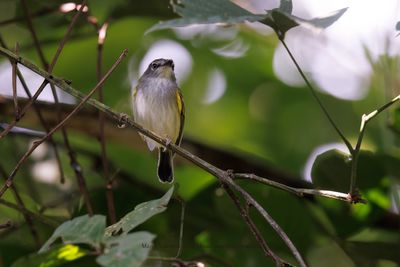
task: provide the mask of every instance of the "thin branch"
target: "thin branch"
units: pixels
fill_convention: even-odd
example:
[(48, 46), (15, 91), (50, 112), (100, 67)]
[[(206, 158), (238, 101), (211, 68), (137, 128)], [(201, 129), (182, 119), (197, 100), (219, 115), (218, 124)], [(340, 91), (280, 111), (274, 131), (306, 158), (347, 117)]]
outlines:
[[(46, 80), (44, 80), (35, 93), (29, 100), (20, 113), (20, 118), (23, 117), (26, 112), (38, 97), (40, 94), (44, 89), (48, 83), (48, 81)], [(17, 124), (17, 120), (14, 119), (8, 126), (7, 128), (3, 130), (0, 134), (0, 139), (1, 139), (7, 135), (13, 127)]]
[[(349, 193), (345, 193), (327, 190), (312, 189), (298, 188), (291, 187), (284, 184), (279, 183), (263, 177), (258, 176), (254, 174), (240, 173), (234, 173), (233, 176), (236, 179), (248, 180), (253, 181), (264, 184), (286, 191), (294, 194), (300, 197), (307, 195), (321, 196), (323, 197), (330, 198), (347, 202), (354, 203), (354, 201)], [(366, 203), (366, 200), (360, 198), (356, 203)]]
[(26, 0), (21, 0), (22, 7), (27, 23), (27, 25), (32, 36), (36, 50), (42, 63), (45, 63), (44, 66), (45, 69), (48, 69), (48, 66), (45, 59), (44, 54), (40, 46), (40, 43), (36, 33), (33, 26), (32, 20)]
[(118, 59), (104, 76), (100, 82), (90, 91), (88, 95), (85, 96), (72, 112), (68, 114), (65, 118), (44, 137), (39, 140), (34, 142), (32, 146), (23, 156), (16, 165), (11, 173), (8, 177), (7, 181), (0, 190), (0, 198), (4, 193), (13, 183), (13, 179), (21, 166), (38, 146), (48, 139), (48, 137), (58, 130), (74, 115), (79, 111), (82, 107), (91, 97), (95, 93), (99, 87), (103, 85), (104, 83), (115, 69), (127, 55), (127, 50), (125, 49)]
[(55, 228), (56, 227), (59, 225), (59, 222), (53, 220), (41, 214), (33, 212), (25, 208), (21, 207), (18, 205), (8, 201), (0, 198), (0, 204), (12, 209), (13, 209), (31, 217), (34, 218), (42, 223)]
[(274, 253), (269, 247), (266, 242), (259, 230), (250, 217), (248, 210), (243, 207), (242, 206), (239, 199), (229, 186), (225, 185), (223, 185), (224, 190), (225, 190), (236, 206), (239, 211), (240, 214), (256, 239), (261, 245), (261, 247), (264, 253), (267, 257), (271, 257), (278, 267), (279, 266), (291, 266)]
[[(61, 183), (64, 183), (65, 179), (60, 156), (57, 146), (54, 141), (52, 137), (51, 136), (48, 140), (52, 147), (54, 152), (58, 167), (60, 175), (60, 179)], [(32, 96), (25, 80), (20, 70), (19, 69), (17, 64), (15, 64), (18, 78), (21, 83), (24, 90), (28, 97), (28, 99), (32, 99)], [(49, 129), (40, 109), (35, 103), (33, 107), (37, 116), (38, 117), (40, 122), (47, 133)], [(0, 45), (6, 48), (8, 48), (7, 47), (4, 41), (0, 35)], [(12, 65), (14, 61), (9, 58), (10, 63), (12, 63)]]
[[(98, 112), (99, 120), (99, 138), (101, 150), (101, 157), (103, 168), (103, 175), (106, 182), (106, 194), (108, 214), (110, 224), (115, 224), (117, 220), (116, 219), (115, 205), (114, 201), (113, 190), (113, 184), (112, 179), (110, 176), (109, 167), (107, 157), (106, 142), (104, 129), (105, 127), (105, 120), (103, 112)], [(103, 49), (107, 30), (108, 26), (108, 23), (104, 23), (102, 27), (98, 31), (97, 54), (97, 60), (96, 71), (98, 80), (100, 80), (102, 75), (103, 57)], [(99, 96), (99, 101), (104, 103), (103, 88), (99, 88), (98, 94)]]
[[(37, 12), (32, 13), (31, 16), (32, 18), (37, 17), (45, 16), (46, 15), (54, 12), (58, 10), (58, 7), (50, 8), (47, 7), (37, 11)], [(22, 21), (25, 19), (25, 16), (21, 16), (17, 17), (1, 21), (0, 22), (0, 26), (5, 26), (14, 23)]]
[(306, 84), (310, 90), (313, 96), (330, 123), (343, 141), (351, 153), (353, 151), (353, 147), (338, 127), (318, 96), (316, 91), (307, 78), (303, 71), (294, 57), (294, 56), (289, 49), (285, 41), (284, 40), (283, 36), (278, 33), (277, 34), (279, 39), (283, 45), (289, 55)]
[(374, 118), (379, 114), (400, 100), (400, 95), (397, 96), (390, 101), (384, 105), (368, 114), (363, 114), (361, 119), (361, 123), (360, 127), (359, 134), (356, 146), (352, 154), (351, 168), (350, 187), (350, 191), (349, 191), (353, 199), (353, 201), (356, 201), (359, 197), (356, 191), (355, 184), (356, 184), (357, 176), (358, 161), (362, 142), (366, 126), (368, 122)]
[(178, 197), (177, 196), (177, 200), (181, 203), (181, 212), (180, 223), (179, 238), (177, 254), (176, 254), (175, 258), (179, 258), (181, 255), (183, 244), (183, 239), (184, 221), (186, 204), (184, 200), (182, 198)]
[[(12, 63), (12, 81), (13, 97), (14, 105), (15, 119), (18, 120), (20, 119), (18, 102), (17, 93), (17, 64), (14, 60)], [(19, 53), (19, 47), (18, 42), (15, 47), (15, 52), (17, 56)]]
[(281, 238), (291, 251), (294, 256), (300, 265), (300, 266), (305, 267), (307, 266), (305, 262), (299, 252), (290, 239), (287, 235), (279, 225), (266, 211), (251, 195), (231, 180), (230, 186), (241, 194), (248, 204), (249, 205), (253, 206), (264, 218)]
[[(33, 221), (32, 216), (29, 215), (25, 213), (22, 213), (30, 231), (34, 242), (35, 242), (37, 248), (40, 248), (40, 242), (37, 230), (35, 226)], [(14, 195), (15, 202), (17, 203), (21, 210), (26, 210), (26, 207), (18, 191), (16, 186), (13, 184), (12, 186), (11, 184), (11, 189)], [(0, 166), (0, 172), (4, 179), (7, 180), (7, 174), (1, 164)]]
[(13, 225), (13, 224), (11, 220), (9, 220), (4, 223), (0, 224), (0, 230), (2, 229), (6, 229), (14, 226)]
[(78, 11), (74, 16), (63, 38), (60, 42), (56, 52), (47, 70), (48, 70), (49, 73), (51, 73), (60, 55), (65, 44), (69, 37), (73, 27), (76, 24), (77, 20), (86, 6), (87, 0), (83, 0), (83, 1)]

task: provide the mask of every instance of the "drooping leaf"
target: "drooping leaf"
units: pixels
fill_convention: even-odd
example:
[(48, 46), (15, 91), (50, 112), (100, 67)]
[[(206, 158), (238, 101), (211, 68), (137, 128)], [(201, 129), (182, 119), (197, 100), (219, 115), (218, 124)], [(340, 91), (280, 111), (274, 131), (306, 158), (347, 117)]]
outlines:
[(110, 237), (106, 242), (106, 247), (103, 255), (99, 256), (96, 260), (100, 265), (105, 266), (123, 267), (127, 266), (132, 267), (137, 267), (141, 266), (146, 259), (153, 245), (153, 241), (156, 236), (152, 234), (147, 232), (137, 232), (126, 235), (122, 235), (117, 237)]
[(293, 15), (285, 10), (289, 10), (289, 4), (285, 4), (281, 2), (281, 7), (277, 9), (268, 10), (267, 12), (268, 16), (260, 22), (273, 28), (276, 32), (282, 36), (284, 36), (287, 31), (297, 26), (303, 26), (307, 28), (318, 29), (323, 29), (328, 27), (332, 25), (336, 21), (346, 12), (347, 8), (340, 9), (333, 12), (327, 16), (319, 17), (307, 20), (308, 19), (303, 19)]
[(228, 0), (216, 0), (212, 1), (204, 0), (184, 0), (177, 2), (172, 2), (173, 11), (182, 17), (180, 18), (158, 23), (149, 29), (147, 33), (157, 30), (177, 27), (181, 27), (198, 24), (229, 23), (227, 24), (241, 23), (245, 21), (254, 22), (259, 21), (273, 28), (282, 38), (288, 30), (299, 25), (316, 29), (322, 29), (331, 25), (344, 14), (347, 8), (340, 9), (327, 16), (314, 18), (309, 20), (303, 19), (292, 15), (292, 0), (281, 0), (279, 8), (266, 11), (266, 14), (254, 14), (240, 7)]
[(155, 25), (148, 30), (147, 33), (157, 30), (170, 28), (188, 26), (194, 24), (232, 23), (241, 23), (245, 21), (254, 22), (263, 19), (266, 15), (256, 15), (240, 7), (228, 0), (215, 0), (211, 1), (207, 0), (182, 0), (178, 2), (172, 2), (173, 11), (182, 17), (182, 18), (161, 22)]
[(87, 215), (83, 215), (72, 220), (67, 221), (62, 224), (55, 230), (53, 234), (40, 249), (39, 253), (43, 252), (49, 249), (50, 245), (59, 238), (61, 238), (64, 244), (74, 244), (81, 243), (90, 245), (94, 247), (98, 248), (103, 237), (106, 224), (106, 220), (105, 216), (101, 215), (95, 215), (91, 217)]
[(33, 253), (17, 260), (11, 267), (52, 267), (61, 266), (67, 263), (69, 263), (81, 258), (87, 255), (88, 251), (79, 247), (79, 246), (69, 244), (65, 245), (58, 245), (44, 253)]
[(336, 150), (330, 150), (318, 156), (315, 161), (312, 168), (312, 176), (313, 182), (317, 188), (321, 188), (329, 190), (333, 190), (341, 192), (345, 192), (349, 189), (350, 177), (350, 160), (349, 155), (343, 153), (335, 149)]
[(119, 222), (108, 227), (107, 228), (105, 234), (106, 236), (110, 236), (117, 233), (118, 233), (121, 229), (123, 233), (127, 233), (153, 216), (166, 210), (168, 204), (174, 190), (174, 185), (165, 193), (165, 195), (159, 199), (154, 200), (142, 203), (136, 206), (134, 210), (125, 215)]

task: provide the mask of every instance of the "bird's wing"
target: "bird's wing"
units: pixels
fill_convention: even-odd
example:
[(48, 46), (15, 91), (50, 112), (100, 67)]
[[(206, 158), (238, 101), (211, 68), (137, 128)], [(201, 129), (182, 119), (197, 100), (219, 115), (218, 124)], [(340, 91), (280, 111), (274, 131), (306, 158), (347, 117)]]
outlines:
[(177, 88), (176, 94), (177, 106), (178, 104), (178, 109), (180, 116), (180, 126), (179, 133), (178, 137), (176, 141), (176, 145), (180, 145), (183, 135), (183, 131), (185, 119), (185, 106), (182, 94), (180, 90), (178, 89)]

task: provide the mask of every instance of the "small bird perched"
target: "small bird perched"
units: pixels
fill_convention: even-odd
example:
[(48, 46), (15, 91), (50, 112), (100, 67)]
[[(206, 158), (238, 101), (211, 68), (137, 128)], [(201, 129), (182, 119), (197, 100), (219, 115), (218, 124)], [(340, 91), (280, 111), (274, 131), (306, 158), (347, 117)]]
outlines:
[[(138, 83), (133, 93), (133, 107), (134, 121), (141, 125), (147, 129), (175, 144), (179, 146), (182, 139), (185, 116), (185, 109), (182, 95), (176, 81), (174, 70), (174, 64), (172, 60), (159, 58), (150, 63), (147, 69), (139, 79)], [(173, 182), (173, 152), (168, 150), (163, 146), (148, 137), (141, 135), (146, 142), (150, 151), (157, 147), (158, 149), (158, 168), (157, 173), (161, 182)]]

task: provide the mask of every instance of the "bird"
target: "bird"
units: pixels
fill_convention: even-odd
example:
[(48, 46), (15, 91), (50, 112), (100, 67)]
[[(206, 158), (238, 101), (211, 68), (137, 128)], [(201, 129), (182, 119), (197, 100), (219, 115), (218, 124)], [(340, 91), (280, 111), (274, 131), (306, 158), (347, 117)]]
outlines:
[[(174, 62), (170, 59), (159, 58), (152, 61), (139, 79), (137, 84), (132, 93), (134, 121), (157, 135), (178, 146), (181, 144), (185, 120), (185, 106), (182, 93), (177, 83), (174, 71)], [(146, 143), (151, 152), (157, 147), (158, 153), (157, 176), (162, 183), (172, 183), (174, 178), (173, 163), (174, 153), (150, 138), (140, 134)]]

